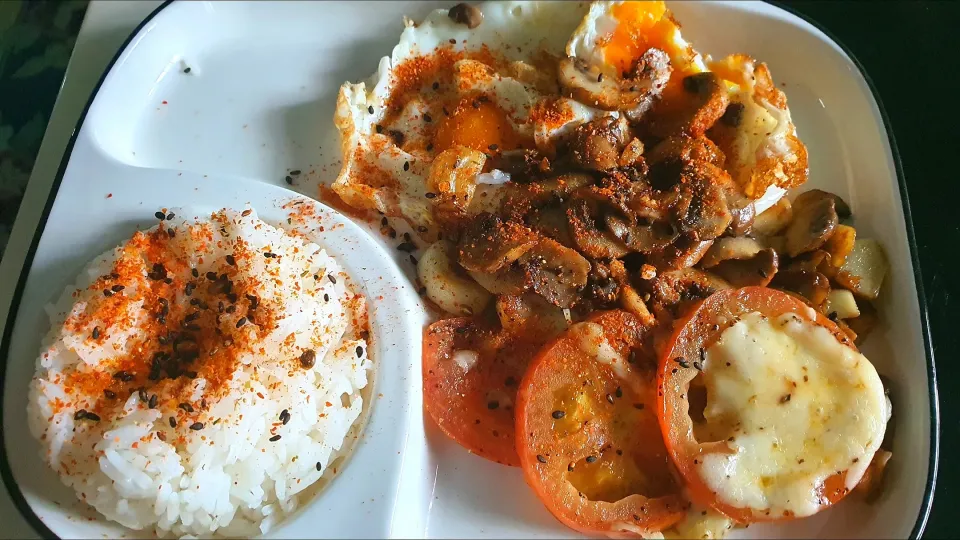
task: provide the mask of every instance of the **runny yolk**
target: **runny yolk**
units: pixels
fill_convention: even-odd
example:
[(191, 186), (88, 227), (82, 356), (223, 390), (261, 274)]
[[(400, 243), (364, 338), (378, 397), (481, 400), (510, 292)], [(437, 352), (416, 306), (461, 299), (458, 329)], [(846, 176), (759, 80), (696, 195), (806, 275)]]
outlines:
[(672, 40), (678, 27), (666, 14), (666, 7), (663, 1), (636, 1), (617, 4), (611, 8), (611, 14), (617, 23), (614, 31), (603, 45), (603, 52), (605, 63), (617, 67), (621, 73), (630, 70), (634, 61), (650, 48), (655, 47), (663, 50), (674, 60), (682, 51), (678, 51)]
[(520, 147), (519, 137), (515, 131), (506, 114), (499, 106), (483, 96), (475, 96), (462, 99), (453, 111), (440, 122), (433, 145), (438, 153), (455, 146), (464, 146), (479, 151), (488, 153), (492, 150), (512, 150)]

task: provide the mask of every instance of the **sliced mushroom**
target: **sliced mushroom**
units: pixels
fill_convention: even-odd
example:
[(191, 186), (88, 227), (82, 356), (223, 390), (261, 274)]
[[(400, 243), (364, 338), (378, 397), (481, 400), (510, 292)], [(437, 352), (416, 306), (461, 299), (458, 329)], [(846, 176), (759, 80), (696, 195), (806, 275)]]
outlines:
[(497, 298), (496, 305), (497, 313), (502, 327), (515, 335), (520, 334), (535, 335), (545, 340), (549, 339), (566, 329), (568, 323), (562, 309), (546, 302), (542, 297), (528, 293), (520, 295), (502, 295)]
[(708, 269), (726, 260), (747, 260), (752, 258), (762, 250), (763, 246), (755, 239), (746, 237), (725, 237), (716, 240), (699, 263), (702, 268)]
[(707, 272), (691, 268), (662, 272), (650, 282), (650, 302), (656, 313), (670, 314), (675, 317), (681, 314), (689, 303), (707, 298), (715, 292), (730, 288), (730, 284), (718, 277)]
[(736, 236), (742, 236), (751, 232), (756, 218), (756, 206), (753, 200), (745, 196), (735, 186), (729, 189), (724, 190), (727, 205), (732, 217), (728, 230), (729, 234)]
[(801, 197), (822, 198), (831, 198), (834, 202), (836, 211), (840, 219), (848, 219), (852, 214), (850, 206), (838, 195), (818, 189), (811, 189), (797, 198), (799, 203)]
[(823, 246), (833, 233), (839, 221), (834, 198), (828, 193), (817, 190), (812, 190), (799, 195), (793, 204), (794, 218), (785, 231), (787, 255), (794, 257), (802, 253), (815, 250)]
[(797, 294), (817, 310), (821, 309), (825, 302), (830, 291), (829, 279), (821, 273), (802, 270), (794, 268), (779, 271), (769, 286)]
[(599, 67), (593, 66), (578, 58), (568, 57), (561, 60), (558, 68), (561, 90), (564, 95), (586, 105), (609, 111), (622, 110), (631, 110), (630, 114), (639, 117), (650, 107), (665, 85), (671, 73), (669, 58), (664, 52), (658, 49), (650, 49), (635, 63), (626, 78), (620, 79), (612, 75), (603, 73)]
[(452, 259), (453, 246), (444, 241), (439, 241), (430, 246), (423, 254), (417, 266), (418, 278), (426, 290), (427, 296), (443, 310), (457, 315), (470, 315), (480, 313), (491, 300), (491, 294), (467, 276), (461, 275)]
[(651, 167), (664, 163), (677, 162), (685, 165), (695, 162), (708, 162), (719, 167), (723, 167), (725, 160), (723, 152), (708, 138), (704, 136), (698, 137), (692, 137), (684, 133), (678, 133), (670, 136), (658, 143), (644, 157)]
[(879, 242), (871, 239), (856, 239), (852, 250), (847, 256), (844, 263), (837, 272), (835, 279), (838, 283), (859, 296), (870, 299), (874, 299), (878, 296), (879, 291), (889, 267), (885, 253)]
[(480, 9), (468, 3), (459, 3), (448, 10), (448, 17), (456, 23), (465, 25), (470, 29), (474, 29), (482, 23), (483, 19), (483, 15)]
[(611, 277), (616, 281), (619, 286), (619, 291), (618, 302), (622, 308), (638, 317), (644, 325), (652, 325), (656, 322), (654, 317), (640, 295), (630, 282), (629, 275), (627, 270), (623, 262), (619, 260), (612, 260), (609, 265)]
[(827, 252), (823, 250), (818, 250), (806, 253), (790, 261), (787, 269), (798, 270), (806, 272), (819, 272), (826, 275), (829, 267), (831, 266), (831, 255)]
[(547, 237), (555, 240), (567, 247), (575, 247), (572, 237), (569, 230), (566, 211), (561, 207), (557, 205), (552, 205), (533, 209), (527, 213), (525, 217), (527, 222), (531, 228)]
[(650, 127), (652, 134), (659, 137), (666, 137), (672, 134), (683, 132), (695, 137), (703, 135), (724, 113), (729, 103), (729, 95), (723, 81), (714, 73), (709, 71), (686, 76), (683, 80), (683, 92), (672, 96), (662, 102), (663, 106), (654, 107), (652, 114), (653, 118)]
[(672, 212), (681, 231), (689, 233), (701, 240), (710, 240), (723, 234), (732, 221), (732, 216), (727, 205), (722, 186), (728, 185), (729, 177), (723, 170), (708, 163), (699, 163), (685, 174), (685, 182), (677, 187), (678, 193)]
[(647, 254), (662, 250), (670, 245), (679, 235), (675, 228), (664, 222), (657, 222), (647, 225), (640, 225), (629, 223), (626, 218), (610, 213), (603, 217), (608, 230), (628, 247), (632, 250)]
[(779, 258), (776, 251), (768, 248), (760, 251), (750, 259), (731, 259), (723, 261), (711, 268), (711, 272), (724, 279), (735, 287), (758, 286), (767, 286), (773, 279), (778, 272)]
[(586, 284), (591, 265), (586, 259), (575, 250), (564, 246), (552, 240), (544, 238), (518, 260), (526, 272), (527, 282), (532, 289), (554, 305), (564, 308), (571, 308), (578, 301), (579, 293)]
[(586, 201), (580, 200), (568, 207), (567, 214), (570, 233), (577, 248), (587, 256), (596, 259), (608, 259), (621, 257), (631, 251), (624, 243), (608, 230), (598, 228), (596, 221), (590, 212)]
[(526, 227), (514, 222), (504, 222), (494, 215), (484, 214), (474, 219), (468, 224), (458, 245), (459, 263), (467, 270), (486, 273), (494, 272), (512, 263), (534, 246), (538, 239), (538, 235)]
[(489, 292), (496, 295), (518, 295), (523, 293), (527, 289), (525, 272), (519, 265), (515, 264), (491, 273), (487, 273), (471, 271), (466, 271), (479, 285)]
[(638, 138), (633, 138), (625, 147), (618, 160), (618, 165), (621, 167), (630, 167), (638, 165), (643, 159), (643, 154), (645, 150), (644, 144)]
[(570, 139), (569, 148), (572, 164), (582, 168), (600, 171), (607, 171), (619, 166), (619, 160), (628, 140), (628, 126), (625, 117), (605, 116), (576, 127)]
[(778, 234), (786, 228), (791, 222), (793, 215), (793, 210), (790, 202), (785, 196), (775, 204), (755, 217), (751, 230), (752, 233), (759, 236), (773, 236)]
[(713, 240), (697, 240), (688, 235), (683, 235), (672, 244), (661, 251), (650, 255), (648, 262), (654, 266), (658, 272), (688, 268), (697, 264), (713, 244)]

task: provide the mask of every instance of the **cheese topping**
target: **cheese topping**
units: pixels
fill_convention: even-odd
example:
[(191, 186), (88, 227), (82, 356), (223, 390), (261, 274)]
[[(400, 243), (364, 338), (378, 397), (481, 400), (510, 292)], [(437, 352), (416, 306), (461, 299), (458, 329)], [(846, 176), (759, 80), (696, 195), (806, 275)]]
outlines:
[(824, 480), (837, 473), (846, 470), (845, 489), (855, 487), (883, 439), (889, 409), (881, 382), (872, 364), (861, 354), (840, 343), (827, 329), (789, 313), (773, 320), (752, 312), (723, 332), (718, 342), (706, 351), (703, 375), (708, 397), (704, 415), (714, 440), (726, 440), (731, 454), (708, 453), (699, 462), (699, 474), (722, 503), (774, 515), (791, 514), (800, 517), (816, 513), (822, 506)]

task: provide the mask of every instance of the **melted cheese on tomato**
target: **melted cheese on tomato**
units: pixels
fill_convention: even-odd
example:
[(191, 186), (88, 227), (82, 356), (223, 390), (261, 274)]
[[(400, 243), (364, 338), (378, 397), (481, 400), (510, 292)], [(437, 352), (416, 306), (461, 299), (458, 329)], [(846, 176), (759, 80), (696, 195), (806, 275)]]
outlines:
[(824, 481), (839, 472), (846, 471), (845, 487), (850, 490), (858, 483), (883, 438), (889, 410), (880, 378), (871, 363), (864, 356), (839, 342), (828, 330), (790, 313), (772, 320), (753, 312), (723, 332), (718, 342), (706, 350), (703, 375), (708, 397), (704, 417), (715, 433), (726, 438), (730, 454), (708, 453), (699, 462), (699, 474), (723, 504), (779, 515), (809, 516), (821, 509)]

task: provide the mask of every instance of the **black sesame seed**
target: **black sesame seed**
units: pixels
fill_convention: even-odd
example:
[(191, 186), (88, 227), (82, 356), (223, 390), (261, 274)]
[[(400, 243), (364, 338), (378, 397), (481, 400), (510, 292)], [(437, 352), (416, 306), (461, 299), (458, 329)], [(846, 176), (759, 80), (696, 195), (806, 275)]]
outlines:
[(327, 277), (332, 284), (336, 284), (337, 282), (336, 278), (331, 274), (328, 274)]
[(234, 256), (232, 254), (230, 255), (226, 255), (225, 259), (227, 263), (228, 264), (232, 266), (236, 266), (236, 261)]
[(225, 312), (229, 314), (235, 312), (236, 308), (236, 306), (234, 305), (230, 305), (226, 307)]
[(428, 152), (433, 150), (434, 146), (432, 143), (428, 143), (426, 147), (426, 151), (428, 151)]
[(397, 250), (404, 252), (410, 252), (415, 251), (418, 249), (415, 243), (409, 242), (403, 242), (397, 246)]
[(104, 289), (103, 291), (103, 295), (106, 297), (110, 297), (114, 294), (111, 290), (107, 289)]
[(125, 371), (118, 371), (113, 377), (120, 380), (124, 382), (128, 382), (133, 379), (133, 375)]
[(168, 420), (169, 420), (169, 424), (171, 428), (176, 428), (177, 424), (176, 418), (172, 416), (170, 416)]
[(100, 335), (100, 331), (99, 327), (95, 327), (92, 332), (91, 336), (94, 340), (99, 339)]
[(621, 398), (623, 395), (622, 388), (618, 386), (615, 391), (615, 395), (617, 398)]
[(189, 429), (196, 431), (202, 430), (204, 426), (204, 424), (200, 422), (194, 422), (194, 423), (190, 425)]
[(143, 402), (146, 403), (149, 401), (148, 398), (146, 391), (144, 387), (140, 387), (137, 391), (139, 399)]
[(325, 302), (329, 302), (329, 295), (325, 293), (323, 297)]
[(114, 292), (119, 292), (124, 290), (125, 286), (120, 284), (119, 284), (112, 286), (111, 289)]
[(189, 74), (192, 70), (192, 68), (190, 67), (186, 67), (183, 69), (183, 73), (185, 74)]
[(281, 439), (281, 435), (278, 434), (273, 436), (268, 440), (271, 442), (275, 442), (280, 440)]
[(321, 472), (322, 466), (320, 462), (317, 462), (316, 465), (316, 470)]
[(217, 280), (218, 276), (215, 272), (210, 271), (205, 274), (205, 277), (209, 280), (213, 281)]
[(292, 176), (288, 175), (287, 174), (284, 178), (284, 180), (288, 185), (292, 185), (293, 184), (293, 180)]
[(151, 409), (155, 409), (158, 404), (158, 396), (154, 393), (150, 398), (148, 402), (148, 407)]
[(608, 403), (613, 404), (614, 402), (614, 397), (610, 394), (606, 394), (606, 399)]
[(117, 397), (116, 393), (111, 390), (108, 389), (104, 389), (103, 394), (109, 399), (114, 399)]
[(225, 311), (224, 304), (222, 301), (219, 301), (218, 304), (218, 313), (222, 313)]
[(384, 216), (381, 220), (381, 226), (384, 227), (388, 226), (389, 222), (387, 218), (385, 217)]
[(155, 212), (155, 217), (160, 220), (163, 221), (165, 218), (165, 214), (162, 212), (159, 211)]
[(110, 274), (110, 277), (113, 279), (119, 279), (120, 277), (120, 275), (118, 273), (114, 272)]
[(237, 321), (236, 326), (236, 328), (239, 328), (243, 326), (247, 322), (247, 318), (246, 317), (242, 317)]
[(416, 266), (418, 263), (417, 259), (412, 255), (410, 255), (409, 258), (410, 262), (414, 265)]
[(405, 171), (409, 171), (410, 166), (408, 161), (405, 161), (403, 166), (403, 170)]
[(585, 459), (586, 463), (594, 463), (597, 459), (597, 457), (592, 455), (591, 456), (587, 456)]
[(171, 278), (167, 278), (163, 280), (164, 282), (164, 283), (168, 284), (168, 285), (173, 283), (173, 279)]
[(189, 413), (193, 413), (194, 409), (191, 404), (185, 402), (178, 404), (178, 408), (179, 408)]
[(166, 216), (166, 220), (172, 220), (175, 216), (175, 214), (171, 212), (172, 213), (167, 214)]
[(282, 424), (285, 425), (289, 422), (290, 418), (290, 414), (288, 410), (286, 409), (285, 409), (280, 413), (279, 418)]
[(76, 412), (74, 416), (74, 420), (81, 420), (86, 417), (87, 413), (88, 414), (86, 410), (82, 409), (81, 409)]
[(369, 108), (367, 109), (369, 114), (373, 114), (374, 113), (374, 109), (372, 105), (367, 107)]
[(488, 147), (488, 149), (492, 151), (496, 151), (498, 149), (498, 145), (496, 144), (490, 144)]
[(101, 417), (95, 413), (87, 412), (85, 415), (85, 419), (95, 422), (99, 422), (101, 419)]
[(293, 176), (297, 176), (301, 174), (301, 170), (297, 169), (296, 169), (289, 171), (289, 174)]
[(545, 456), (539, 454), (536, 456), (538, 461), (539, 462), (544, 464), (547, 463)]
[(362, 357), (363, 353), (363, 347), (358, 345), (355, 351), (358, 358)]
[(436, 194), (431, 192), (427, 192), (426, 194), (425, 192), (425, 197), (429, 199), (432, 199), (436, 197)]
[(552, 417), (555, 419), (561, 419), (565, 416), (565, 412), (561, 410), (556, 410), (552, 412)]
[(487, 405), (488, 409), (493, 410), (499, 408), (499, 402), (495, 400), (491, 400), (493, 401), (489, 401)]
[(376, 124), (375, 126), (375, 130), (377, 134), (382, 134), (383, 130), (383, 128), (380, 124)]
[(174, 238), (176, 235), (176, 233), (174, 229), (171, 228), (167, 230), (167, 234), (169, 238)]
[(440, 86), (439, 82), (434, 82), (432, 85), (432, 89), (434, 90), (438, 90)]
[(424, 121), (428, 123), (432, 122), (432, 117), (428, 114), (424, 114), (423, 117)]
[(643, 410), (645, 408), (644, 404), (640, 403), (636, 403), (633, 405), (635, 409), (639, 410)]

